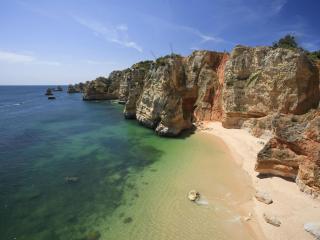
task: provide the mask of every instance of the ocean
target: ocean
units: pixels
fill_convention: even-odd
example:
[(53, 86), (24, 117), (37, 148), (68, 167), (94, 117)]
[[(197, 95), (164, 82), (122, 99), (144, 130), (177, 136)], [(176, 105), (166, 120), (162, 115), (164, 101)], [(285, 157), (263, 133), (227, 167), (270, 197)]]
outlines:
[[(225, 148), (205, 134), (194, 134), (173, 139), (158, 137), (152, 130), (141, 127), (135, 120), (124, 120), (122, 112), (123, 106), (113, 101), (82, 101), (82, 94), (67, 94), (65, 86), (63, 92), (54, 92), (56, 100), (48, 100), (44, 93), (48, 86), (0, 86), (0, 240), (51, 240), (158, 239), (254, 239), (252, 233), (241, 220), (241, 213), (234, 207), (248, 201), (252, 190), (248, 178), (230, 158)], [(203, 205), (196, 205), (187, 200), (186, 193), (193, 188), (204, 192)]]

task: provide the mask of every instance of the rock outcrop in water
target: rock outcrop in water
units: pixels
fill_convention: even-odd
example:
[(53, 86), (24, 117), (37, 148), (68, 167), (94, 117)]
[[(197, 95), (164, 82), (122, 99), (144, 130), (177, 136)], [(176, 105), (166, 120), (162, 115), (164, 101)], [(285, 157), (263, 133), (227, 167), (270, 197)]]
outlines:
[(99, 77), (93, 81), (92, 81), (85, 85), (83, 95), (83, 100), (109, 100), (118, 99), (119, 95), (119, 90), (120, 80), (122, 76), (122, 72), (120, 71), (113, 71), (108, 78), (104, 77)]
[(320, 193), (320, 149), (319, 132), (320, 126), (319, 107), (319, 73), (320, 65), (312, 61), (301, 51), (281, 48), (236, 46), (231, 54), (208, 51), (195, 51), (190, 56), (184, 57), (174, 54), (159, 58), (155, 61), (148, 61), (140, 62), (125, 70), (112, 72), (108, 78), (99, 78), (83, 85), (84, 100), (107, 99), (117, 99), (124, 104), (124, 117), (130, 119), (136, 119), (143, 125), (154, 129), (159, 135), (168, 136), (175, 136), (185, 129), (191, 128), (194, 122), (205, 120), (221, 121), (224, 127), (231, 128), (248, 128), (255, 137), (269, 132), (272, 137), (258, 155), (256, 170), (264, 174), (271, 174), (295, 179), (301, 189), (315, 196)]
[(84, 91), (84, 86), (87, 84), (83, 83), (79, 83), (77, 84), (71, 85), (73, 84), (68, 85), (67, 93), (79, 93)]

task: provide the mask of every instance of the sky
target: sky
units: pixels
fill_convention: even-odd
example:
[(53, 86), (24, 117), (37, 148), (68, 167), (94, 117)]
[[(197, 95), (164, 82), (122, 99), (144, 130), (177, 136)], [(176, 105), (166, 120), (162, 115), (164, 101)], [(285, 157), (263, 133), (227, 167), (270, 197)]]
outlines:
[(311, 51), (320, 49), (319, 0), (163, 0), (37, 0), (0, 0), (0, 85), (27, 85), (66, 84), (80, 82), (94, 79), (98, 76), (106, 76), (113, 70), (119, 70), (129, 67), (136, 62), (149, 59), (153, 60), (158, 57), (174, 52), (185, 56), (191, 54), (193, 50), (203, 49), (215, 51), (231, 51), (235, 45), (239, 44), (252, 46), (269, 45), (286, 34), (291, 34), (295, 35), (300, 45)]

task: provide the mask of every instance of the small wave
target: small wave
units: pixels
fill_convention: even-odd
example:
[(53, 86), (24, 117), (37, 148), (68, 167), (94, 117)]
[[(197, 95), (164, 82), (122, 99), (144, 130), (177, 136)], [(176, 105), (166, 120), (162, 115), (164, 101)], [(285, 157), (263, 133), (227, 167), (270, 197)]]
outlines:
[(199, 205), (209, 205), (209, 204), (208, 200), (202, 197), (200, 199), (195, 202)]
[(6, 108), (10, 107), (19, 106), (23, 104), (23, 102), (18, 103), (8, 104), (0, 105), (0, 108)]

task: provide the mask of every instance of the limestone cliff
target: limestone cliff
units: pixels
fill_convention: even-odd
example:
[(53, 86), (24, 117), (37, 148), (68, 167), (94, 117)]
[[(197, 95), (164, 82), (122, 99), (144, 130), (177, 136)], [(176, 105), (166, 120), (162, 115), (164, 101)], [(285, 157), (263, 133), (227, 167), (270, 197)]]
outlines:
[(140, 62), (133, 65), (126, 74), (122, 82), (121, 89), (122, 95), (120, 96), (120, 100), (121, 100), (125, 103), (124, 114), (125, 118), (130, 119), (135, 119), (136, 117), (136, 113), (137, 103), (141, 96), (145, 81), (145, 79), (150, 70), (152, 66), (152, 61), (142, 61), (144, 62)]
[(105, 100), (118, 99), (119, 94), (119, 90), (120, 80), (122, 77), (122, 71), (113, 71), (109, 76), (108, 78), (104, 77), (99, 77), (96, 79), (86, 84), (84, 88), (83, 95), (83, 100)]
[(83, 83), (79, 83), (77, 84), (71, 85), (73, 84), (68, 85), (68, 87), (67, 92), (70, 93), (79, 93), (84, 91), (84, 88), (85, 84)]
[(304, 115), (291, 115), (280, 114), (274, 117), (272, 121), (272, 129), (274, 135), (259, 153), (257, 159), (255, 170), (261, 173), (271, 174), (295, 179), (302, 191), (305, 191), (316, 196), (320, 193), (320, 110), (313, 110)]
[(318, 71), (305, 54), (300, 52), (282, 48), (260, 47), (255, 48), (240, 46), (236, 46), (232, 52), (229, 60), (226, 65), (225, 72), (225, 83), (223, 91), (223, 105), (224, 113), (223, 126), (231, 128), (236, 127), (241, 127), (244, 121), (250, 118), (257, 118), (264, 117), (275, 112), (286, 113), (301, 114), (305, 113), (312, 108), (316, 108), (319, 101), (319, 90), (318, 85), (319, 78)]
[(201, 120), (219, 120), (222, 114), (221, 99), (221, 91), (223, 83), (223, 69), (228, 56), (227, 54), (207, 51), (196, 51), (190, 56), (185, 58), (177, 55), (171, 55), (158, 59), (149, 72), (145, 80), (142, 94), (137, 103), (136, 119), (144, 125), (154, 129), (158, 134), (167, 136), (178, 135), (182, 130), (191, 128), (194, 121)]

